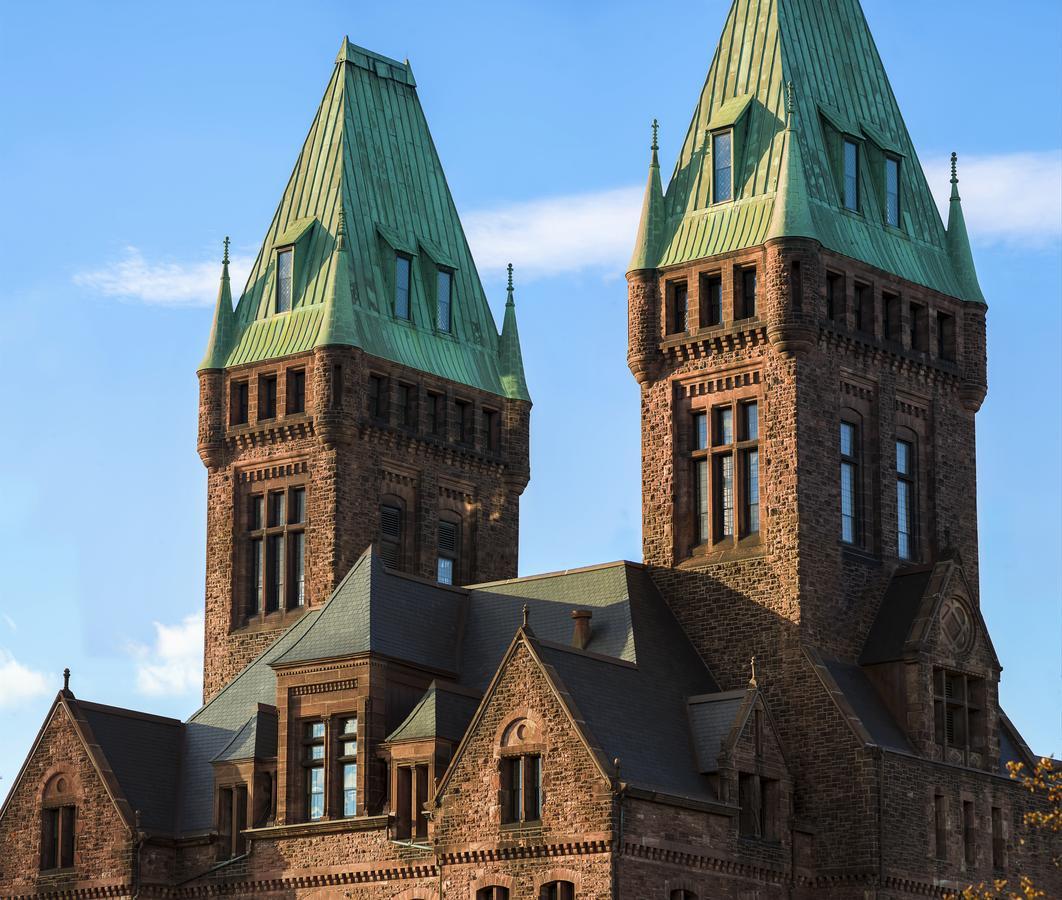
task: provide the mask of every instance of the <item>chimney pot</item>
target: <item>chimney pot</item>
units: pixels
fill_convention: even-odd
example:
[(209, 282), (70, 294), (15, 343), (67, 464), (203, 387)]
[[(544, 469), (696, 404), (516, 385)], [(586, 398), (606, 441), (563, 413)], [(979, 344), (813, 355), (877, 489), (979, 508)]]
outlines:
[(592, 611), (588, 609), (576, 609), (571, 612), (571, 616), (574, 622), (572, 645), (579, 649), (585, 649), (590, 642), (591, 634), (591, 625)]

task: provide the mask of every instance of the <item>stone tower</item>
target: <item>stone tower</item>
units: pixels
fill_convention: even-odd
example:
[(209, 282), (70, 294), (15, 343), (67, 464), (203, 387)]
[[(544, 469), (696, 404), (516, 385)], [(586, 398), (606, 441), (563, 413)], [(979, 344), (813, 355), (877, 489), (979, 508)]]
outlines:
[[(794, 815), (807, 823), (807, 852), (821, 872), (922, 874), (933, 831), (911, 830), (911, 842), (869, 826), (857, 807), (887, 804), (898, 822), (956, 821), (960, 813), (987, 834), (990, 816), (986, 777), (1000, 770), (999, 663), (978, 610), (974, 420), (987, 388), (984, 298), (979, 287), (961, 209), (954, 156), (949, 223), (942, 223), (858, 0), (734, 0), (666, 193), (661, 182), (655, 134), (640, 228), (629, 270), (629, 366), (641, 388), (644, 557), (658, 586), (725, 691), (745, 685), (754, 653), (759, 682), (777, 715), (796, 777)], [(842, 684), (885, 704), (903, 732), (895, 743), (919, 762), (883, 763), (882, 739), (859, 735), (867, 749), (851, 754), (844, 742), (850, 724), (820, 704)], [(984, 799), (950, 807), (961, 790)], [(955, 858), (937, 837), (938, 860)], [(925, 760), (961, 767), (934, 769)]]
[[(800, 28), (815, 10), (802, 0), (771, 4), (739, 0), (733, 7), (666, 194), (662, 191), (655, 140), (638, 241), (629, 271), (629, 365), (642, 389), (644, 555), (648, 564), (709, 575), (714, 591), (739, 594), (780, 620), (799, 627), (805, 639), (852, 656), (865, 638), (884, 584), (898, 566), (925, 564), (957, 550), (976, 585), (974, 415), (985, 393), (985, 305), (974, 270), (954, 176), (949, 226), (941, 221), (857, 1), (830, 0), (815, 38), (826, 42), (829, 71)], [(847, 34), (855, 35), (855, 49), (844, 49)]]
[(204, 699), (208, 699), (305, 611), (323, 602), (369, 543), (374, 542), (390, 566), (433, 580), (463, 584), (516, 576), (519, 498), (529, 479), (529, 397), (523, 371), (511, 281), (502, 332), (497, 331), (422, 111), (410, 67), (343, 41), (330, 82), (242, 294), (233, 309), (226, 252), (213, 328), (200, 370), (199, 452), (208, 471), (208, 514)]

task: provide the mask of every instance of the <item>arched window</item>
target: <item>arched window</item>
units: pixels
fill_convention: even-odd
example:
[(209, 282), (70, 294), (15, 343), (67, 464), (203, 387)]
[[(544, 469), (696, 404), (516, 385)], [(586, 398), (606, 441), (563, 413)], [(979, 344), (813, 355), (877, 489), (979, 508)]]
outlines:
[(575, 896), (575, 887), (572, 882), (559, 880), (549, 882), (543, 885), (540, 892), (540, 900), (574, 900)]
[(489, 886), (478, 889), (476, 893), (476, 900), (509, 900), (510, 894), (508, 887), (496, 886)]
[(46, 785), (42, 800), (41, 825), (40, 865), (42, 871), (73, 868), (75, 864), (77, 821), (77, 792), (73, 779), (64, 773), (53, 777)]

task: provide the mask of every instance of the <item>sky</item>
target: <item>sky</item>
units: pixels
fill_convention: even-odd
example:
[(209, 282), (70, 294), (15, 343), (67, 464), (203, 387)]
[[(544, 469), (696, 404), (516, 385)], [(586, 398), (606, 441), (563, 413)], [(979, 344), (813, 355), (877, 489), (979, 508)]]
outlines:
[[(0, 13), (0, 262), (8, 280), (0, 296), (0, 353), (6, 377), (0, 498), (0, 798), (14, 779), (69, 665), (78, 697), (185, 718), (199, 706), (205, 542), (205, 471), (196, 453), (197, 366), (209, 331), (223, 235), (232, 235), (236, 278), (257, 251), (331, 73), (342, 37), (392, 57), (412, 60), (420, 97), (497, 319), (504, 303), (504, 265), (512, 260), (527, 376), (533, 398), (532, 480), (521, 505), (521, 575), (640, 556), (639, 392), (626, 366), (626, 264), (631, 250), (648, 158), (649, 122), (657, 116), (665, 176), (678, 154), (729, 6), (727, 0), (472, 2), (380, 4), (321, 2), (115, 3), (2, 4)], [(1062, 5), (1023, 0), (1004, 16), (995, 0), (864, 0), (864, 8), (930, 184), (941, 198), (948, 192), (948, 152), (958, 150), (964, 208), (989, 312), (989, 395), (977, 419), (982, 609), (1003, 667), (1000, 700), (1035, 751), (1062, 756), (1062, 367)]]

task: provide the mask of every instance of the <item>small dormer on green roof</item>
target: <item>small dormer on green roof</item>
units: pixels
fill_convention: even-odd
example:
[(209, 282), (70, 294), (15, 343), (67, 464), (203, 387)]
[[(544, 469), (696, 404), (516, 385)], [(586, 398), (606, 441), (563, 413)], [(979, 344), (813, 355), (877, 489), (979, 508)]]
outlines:
[(962, 299), (977, 303), (986, 303), (979, 284), (965, 222), (958, 188), (957, 165), (957, 154), (953, 152), (951, 156), (951, 191), (947, 232), (947, 244), (952, 263), (963, 291)]
[(223, 368), (236, 335), (236, 326), (233, 311), (229, 271), (229, 237), (224, 238), (224, 249), (222, 265), (222, 271), (212, 327), (205, 353), (197, 371)]
[(507, 267), (508, 278), (507, 295), (502, 332), (499, 344), (499, 367), (506, 396), (513, 399), (530, 400), (524, 372), (515, 308), (513, 280), (513, 267), (511, 263)]
[(650, 168), (634, 250), (627, 272), (656, 268), (660, 249), (660, 242), (664, 225), (664, 200), (658, 155), (658, 122), (654, 118)]
[[(813, 238), (828, 250), (953, 297), (976, 298), (969, 275), (973, 267), (962, 250), (953, 250), (858, 0), (733, 0), (664, 198), (662, 219), (651, 175), (631, 267), (667, 268), (760, 246), (771, 237), (785, 235)], [(844, 208), (844, 141), (857, 147), (856, 209)], [(729, 159), (717, 159), (713, 141), (727, 133), (731, 138)], [(728, 177), (727, 190), (714, 190), (713, 177)], [(798, 89), (790, 103), (785, 85), (791, 83)]]
[[(305, 353), (319, 346), (340, 344), (359, 348), (369, 355), (500, 396), (510, 395), (499, 364), (502, 358), (513, 359), (513, 347), (501, 354), (499, 335), (420, 103), (410, 66), (343, 40), (327, 87), (233, 315), (211, 357), (219, 366), (229, 367)], [(408, 256), (415, 275), (409, 286), (408, 316), (395, 315), (395, 254)], [(452, 285), (452, 329), (436, 329), (437, 272), (445, 271)], [(291, 309), (276, 308), (278, 256), (290, 247)]]

